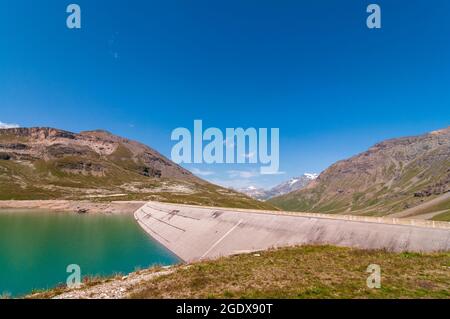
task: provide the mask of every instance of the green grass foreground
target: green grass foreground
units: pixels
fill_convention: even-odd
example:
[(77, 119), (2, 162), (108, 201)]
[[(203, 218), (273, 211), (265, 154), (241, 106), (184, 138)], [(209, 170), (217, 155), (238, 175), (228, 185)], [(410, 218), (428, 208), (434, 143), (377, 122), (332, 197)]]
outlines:
[[(302, 246), (293, 248), (287, 248), (252, 254), (238, 255), (213, 261), (197, 263), (188, 268), (180, 269), (174, 273), (154, 280), (137, 292), (130, 294), (134, 298), (450, 298), (450, 253), (419, 254), (415, 253), (391, 253), (383, 251), (370, 251), (328, 246)], [(370, 274), (365, 272), (370, 264), (378, 264), (381, 268), (381, 289), (368, 289), (366, 282), (367, 278)]]

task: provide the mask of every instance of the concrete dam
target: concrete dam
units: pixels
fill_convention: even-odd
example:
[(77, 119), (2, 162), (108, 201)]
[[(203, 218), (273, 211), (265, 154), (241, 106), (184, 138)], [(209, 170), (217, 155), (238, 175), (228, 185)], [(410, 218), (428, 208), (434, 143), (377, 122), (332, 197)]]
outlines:
[(450, 223), (401, 219), (352, 216), (262, 211), (224, 208), (206, 207), (149, 202), (135, 212), (135, 219), (147, 233), (183, 260), (188, 262), (280, 247), (307, 244), (325, 244), (366, 249), (384, 249), (396, 252), (408, 251), (417, 252), (450, 251)]

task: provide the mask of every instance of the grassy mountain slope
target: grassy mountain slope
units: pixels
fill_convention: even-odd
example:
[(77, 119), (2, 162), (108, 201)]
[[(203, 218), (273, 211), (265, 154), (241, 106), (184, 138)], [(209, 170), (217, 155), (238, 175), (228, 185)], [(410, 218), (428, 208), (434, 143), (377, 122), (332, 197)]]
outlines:
[(0, 200), (15, 199), (79, 199), (102, 200), (155, 200), (204, 205), (249, 208), (274, 208), (269, 204), (265, 204), (233, 191), (209, 183), (197, 177), (152, 149), (140, 143), (116, 136), (104, 131), (91, 131), (78, 134), (51, 128), (18, 128), (0, 130)]
[[(450, 127), (423, 135), (389, 140), (377, 144), (365, 152), (348, 159), (336, 163), (323, 172), (320, 176), (305, 189), (272, 199), (269, 202), (283, 209), (297, 211), (308, 211), (326, 213), (339, 213), (380, 216), (394, 213), (408, 209), (429, 201), (450, 191)], [(447, 199), (434, 209), (450, 209), (450, 200)]]

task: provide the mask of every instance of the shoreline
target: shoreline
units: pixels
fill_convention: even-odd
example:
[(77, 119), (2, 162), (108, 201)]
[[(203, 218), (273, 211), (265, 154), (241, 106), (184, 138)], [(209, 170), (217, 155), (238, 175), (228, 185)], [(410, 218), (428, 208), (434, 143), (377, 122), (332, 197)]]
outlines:
[(146, 201), (121, 201), (101, 202), (97, 202), (82, 200), (76, 201), (78, 200), (7, 200), (3, 201), (0, 201), (0, 209), (44, 209), (59, 212), (90, 213), (117, 214), (132, 214), (146, 203)]
[[(279, 286), (272, 281), (274, 269), (293, 280), (283, 280), (284, 298), (299, 298), (298, 289), (308, 291), (307, 284), (311, 289), (323, 284), (323, 274), (327, 278), (345, 275), (347, 279), (336, 282), (340, 285), (350, 281), (347, 291), (356, 292), (354, 286), (366, 282), (365, 268), (375, 260), (382, 265), (388, 277), (386, 284), (394, 289), (384, 290), (392, 295), (379, 294), (378, 298), (400, 298), (404, 297), (421, 298), (448, 298), (448, 295), (439, 295), (439, 287), (444, 288), (446, 281), (442, 279), (446, 270), (442, 265), (449, 257), (448, 253), (414, 254), (406, 258), (400, 254), (378, 250), (365, 250), (325, 245), (307, 245), (272, 249), (257, 253), (249, 253), (212, 260), (205, 260), (194, 263), (144, 269), (127, 274), (108, 277), (95, 278), (78, 288), (56, 287), (25, 295), (19, 298), (30, 299), (136, 299), (156, 298), (160, 299), (213, 298), (230, 298), (223, 292), (238, 289), (233, 298), (252, 297), (245, 282), (249, 268), (252, 283), (257, 282), (257, 287), (272, 287), (278, 290)], [(431, 280), (434, 293), (424, 297), (422, 287), (407, 278), (422, 276), (427, 273), (427, 281)], [(333, 298), (367, 298), (374, 291), (369, 288), (355, 295), (334, 296)], [(192, 281), (205, 275), (211, 281), (204, 286), (191, 288)], [(228, 276), (232, 271), (243, 280), (237, 283), (234, 277)], [(407, 289), (414, 295), (403, 295), (403, 290), (398, 290), (399, 286)], [(406, 276), (397, 276), (398, 269), (405, 269)], [(273, 299), (273, 294), (267, 294), (264, 298)], [(298, 258), (301, 258), (301, 265), (297, 264)], [(339, 272), (345, 267), (349, 271)], [(327, 283), (329, 287), (337, 281)], [(448, 278), (447, 272), (444, 278)], [(307, 272), (302, 271), (306, 268)]]

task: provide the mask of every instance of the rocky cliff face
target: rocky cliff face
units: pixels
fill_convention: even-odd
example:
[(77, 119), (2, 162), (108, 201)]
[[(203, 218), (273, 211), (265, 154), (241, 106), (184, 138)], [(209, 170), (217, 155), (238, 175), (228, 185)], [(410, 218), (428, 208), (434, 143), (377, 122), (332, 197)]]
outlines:
[[(393, 139), (376, 144), (368, 150), (349, 159), (337, 162), (326, 170), (305, 189), (275, 198), (271, 202), (283, 209), (335, 213), (345, 213), (375, 215), (383, 215), (401, 211), (425, 202), (450, 191), (450, 127), (419, 136)], [(449, 205), (444, 203), (444, 210)]]
[[(15, 128), (0, 130), (0, 158), (21, 161), (36, 161), (43, 160), (47, 162), (55, 161), (57, 168), (64, 172), (88, 175), (97, 175), (106, 176), (113, 167), (107, 164), (113, 164), (119, 167), (144, 176), (160, 178), (161, 177), (201, 181), (186, 170), (175, 164), (154, 150), (140, 143), (116, 136), (106, 131), (93, 131), (83, 132), (79, 134), (51, 128)], [(69, 158), (75, 161), (61, 161)]]
[(153, 149), (141, 143), (117, 136), (105, 131), (100, 130), (77, 133), (51, 128), (12, 128), (10, 129), (0, 129), (0, 199), (98, 198), (167, 200), (173, 202), (244, 207), (273, 207), (253, 200), (241, 194), (210, 184), (174, 163)]

